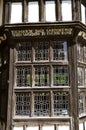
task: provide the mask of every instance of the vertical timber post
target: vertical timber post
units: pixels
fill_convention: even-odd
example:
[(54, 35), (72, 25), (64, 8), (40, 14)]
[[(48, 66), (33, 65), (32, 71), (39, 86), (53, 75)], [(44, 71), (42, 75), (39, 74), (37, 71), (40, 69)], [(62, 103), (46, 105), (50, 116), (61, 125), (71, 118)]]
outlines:
[(69, 57), (70, 67), (70, 103), (71, 101), (70, 105), (71, 103), (70, 110), (70, 115), (72, 119), (71, 130), (79, 130), (79, 123), (78, 108), (78, 85), (77, 70), (77, 42), (75, 37), (75, 40), (72, 40), (73, 39), (72, 37), (71, 41), (72, 39), (70, 50), (69, 54), (70, 52), (70, 59)]

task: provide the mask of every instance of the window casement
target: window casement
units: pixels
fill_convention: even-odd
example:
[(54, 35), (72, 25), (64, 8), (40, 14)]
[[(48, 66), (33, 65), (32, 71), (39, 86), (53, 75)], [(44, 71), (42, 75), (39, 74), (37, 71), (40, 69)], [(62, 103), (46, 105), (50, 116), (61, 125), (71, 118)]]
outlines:
[(68, 86), (69, 82), (68, 84), (68, 67), (66, 66), (54, 66), (53, 69), (53, 85), (56, 86)]
[(77, 47), (77, 60), (79, 61), (83, 61), (83, 45), (82, 44), (78, 44)]
[(49, 60), (49, 42), (39, 42), (41, 43), (36, 43), (35, 50), (35, 61), (39, 61), (44, 60), (46, 61)]
[[(33, 92), (33, 96), (32, 97), (30, 92), (17, 92), (15, 93), (16, 97), (15, 108), (15, 115), (18, 116), (22, 115), (27, 116), (50, 116), (48, 117), (52, 116), (67, 115), (68, 117), (69, 113), (69, 93), (65, 91), (56, 91), (54, 92), (53, 90), (52, 95), (53, 95), (52, 97), (50, 92), (51, 91), (46, 92), (48, 91), (41, 91), (43, 92), (35, 91), (37, 92)], [(34, 103), (32, 104), (31, 105), (31, 100)], [(52, 103), (53, 104), (52, 106), (54, 107), (51, 107), (51, 105)], [(52, 98), (52, 101), (51, 99)], [(52, 113), (54, 114), (51, 114)]]
[(17, 71), (16, 83), (17, 87), (30, 87), (31, 85), (31, 67), (27, 66), (29, 67), (24, 67), (26, 66), (22, 67), (17, 67), (16, 71)]
[(39, 87), (44, 86), (49, 86), (49, 66), (35, 66), (35, 75), (34, 76), (35, 86), (41, 86)]
[(15, 114), (18, 115), (26, 115), (30, 116), (30, 108), (31, 104), (30, 103), (30, 93), (16, 93), (16, 103)]
[(68, 92), (54, 92), (53, 95), (54, 101), (54, 105), (53, 103), (54, 107), (54, 115), (68, 115), (69, 113), (69, 109), (68, 111), (69, 107), (69, 96)]
[(50, 94), (49, 93), (41, 92), (40, 93), (36, 92), (35, 94), (34, 92), (34, 115), (39, 116), (49, 116), (50, 114)]
[(77, 61), (80, 62), (86, 62), (86, 46), (80, 43), (77, 45)]
[(86, 104), (85, 97), (85, 93), (81, 92), (80, 92), (78, 97), (79, 99), (79, 115), (80, 115), (86, 112)]
[(67, 42), (63, 42), (59, 41), (60, 42), (54, 42), (52, 43), (53, 53), (53, 60), (58, 61), (56, 60), (60, 61), (58, 60), (63, 60), (67, 61), (68, 60), (67, 57)]
[(78, 71), (77, 69), (78, 73), (78, 86), (84, 86), (84, 71), (85, 71), (83, 67), (78, 67)]
[[(16, 50), (16, 55), (17, 53), (16, 60), (17, 61), (27, 61), (31, 62), (32, 60), (36, 62), (37, 60), (37, 62), (44, 61), (44, 62), (47, 61), (45, 62), (54, 61), (58, 61), (56, 62), (61, 61), (66, 61), (66, 62), (68, 61), (68, 57), (67, 54), (68, 56), (67, 52), (68, 54), (67, 49), (67, 41), (53, 41), (49, 42), (43, 41), (45, 42), (34, 42), (33, 49), (34, 47), (33, 57), (32, 54), (32, 47), (31, 42), (25, 42), (17, 43)], [(51, 51), (50, 49), (51, 47)]]
[(31, 47), (32, 49), (31, 44), (30, 42), (28, 43), (22, 43), (24, 44), (18, 43), (16, 47), (17, 53), (17, 61), (31, 61)]

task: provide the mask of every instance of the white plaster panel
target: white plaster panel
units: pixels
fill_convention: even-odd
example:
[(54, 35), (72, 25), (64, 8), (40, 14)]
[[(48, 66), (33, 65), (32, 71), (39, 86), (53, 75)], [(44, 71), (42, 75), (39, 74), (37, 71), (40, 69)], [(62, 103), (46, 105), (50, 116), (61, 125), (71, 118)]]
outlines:
[(86, 121), (85, 123), (85, 130), (86, 130)]
[(37, 126), (29, 126), (25, 129), (28, 130), (39, 130), (39, 127)]
[(83, 123), (80, 123), (79, 126), (79, 130), (84, 130), (83, 127)]
[(58, 130), (70, 130), (69, 126), (65, 125), (63, 126), (58, 126)]
[(14, 129), (12, 130), (23, 130), (23, 127), (14, 127)]
[(44, 126), (43, 125), (42, 130), (54, 130), (54, 126), (52, 125), (50, 126)]

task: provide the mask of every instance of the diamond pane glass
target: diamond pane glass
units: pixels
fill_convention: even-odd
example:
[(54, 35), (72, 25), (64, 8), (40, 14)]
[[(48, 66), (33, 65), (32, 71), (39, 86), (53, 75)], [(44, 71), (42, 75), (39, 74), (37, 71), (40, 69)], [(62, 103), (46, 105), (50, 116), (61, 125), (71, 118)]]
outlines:
[(69, 96), (68, 92), (54, 92), (53, 96), (54, 100), (54, 115), (68, 115), (69, 101)]
[(48, 60), (49, 58), (49, 49), (48, 51), (49, 47), (49, 43), (41, 42), (40, 43), (39, 42), (35, 48), (35, 60), (39, 60), (37, 61), (44, 60)]
[(48, 86), (49, 84), (49, 67), (47, 66), (38, 66), (36, 67), (35, 68), (35, 86)]
[(43, 93), (39, 92), (41, 93), (35, 93), (34, 96), (34, 115), (38, 116), (42, 115), (40, 116), (49, 116), (50, 112), (50, 97), (49, 93), (45, 93), (41, 92)]
[(60, 86), (58, 85), (64, 86), (69, 84), (68, 81), (68, 67), (66, 66), (54, 66), (53, 69), (53, 84), (56, 86)]
[(16, 115), (30, 115), (30, 93), (16, 93)]
[(78, 67), (78, 86), (84, 86), (84, 69), (80, 67)]
[(52, 43), (53, 51), (53, 60), (67, 60), (67, 42), (54, 42)]
[(79, 61), (83, 61), (83, 46), (80, 44), (78, 44), (77, 49), (77, 58)]
[(85, 113), (84, 112), (84, 95), (85, 94), (81, 93), (79, 95), (79, 114)]
[(17, 60), (20, 61), (31, 61), (31, 50), (32, 46), (31, 48), (31, 43), (24, 43), (20, 44), (21, 43), (17, 44), (17, 49), (16, 47), (17, 51)]
[(18, 87), (27, 87), (31, 85), (31, 79), (30, 81), (31, 75), (31, 68), (29, 67), (17, 67), (17, 78), (16, 83)]

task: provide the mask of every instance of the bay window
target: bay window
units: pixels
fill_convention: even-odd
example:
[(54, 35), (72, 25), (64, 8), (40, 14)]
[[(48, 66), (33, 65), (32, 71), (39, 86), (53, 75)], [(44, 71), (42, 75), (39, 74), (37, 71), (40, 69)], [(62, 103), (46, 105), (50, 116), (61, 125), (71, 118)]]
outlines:
[[(19, 116), (22, 115), (31, 117), (32, 116), (48, 116), (50, 117), (52, 116), (67, 115), (68, 117), (69, 113), (69, 96), (68, 92), (64, 91), (60, 91), (59, 93), (59, 87), (61, 88), (67, 86), (65, 87), (69, 86), (69, 82), (68, 63), (68, 58), (67, 53), (68, 55), (67, 49), (68, 51), (67, 42), (68, 41), (49, 41), (43, 40), (45, 41), (35, 41), (31, 42), (31, 41), (20, 42), (16, 43), (15, 53), (15, 57), (16, 57), (14, 70), (15, 72), (15, 82), (14, 89), (16, 90), (20, 90), (17, 92), (15, 92), (16, 103), (15, 104), (15, 116)], [(27, 90), (25, 91), (23, 93), (23, 90)], [(30, 102), (32, 102), (32, 106), (31, 104)], [(54, 89), (55, 87), (56, 91)], [(58, 88), (58, 92), (57, 90)]]

